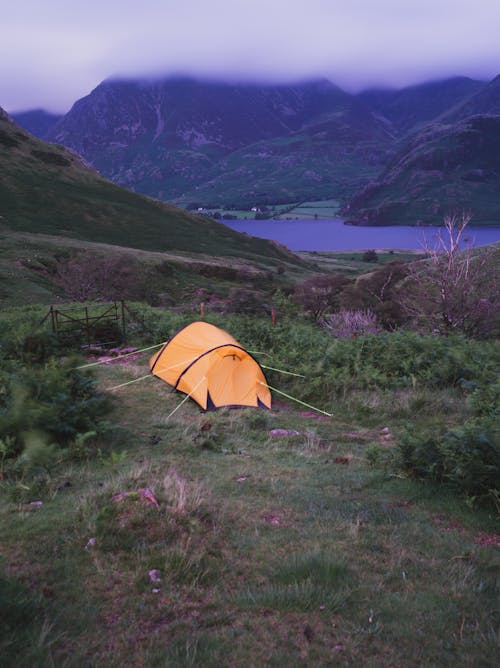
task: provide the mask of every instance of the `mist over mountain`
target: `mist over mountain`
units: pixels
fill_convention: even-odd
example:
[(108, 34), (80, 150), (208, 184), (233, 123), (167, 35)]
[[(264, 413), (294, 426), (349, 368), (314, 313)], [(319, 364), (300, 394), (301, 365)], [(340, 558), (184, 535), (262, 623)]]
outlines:
[(370, 108), (375, 110), (392, 123), (402, 133), (415, 130), (446, 112), (456, 105), (461, 105), (473, 95), (484, 89), (486, 83), (465, 77), (457, 77), (446, 80), (431, 82), (409, 87), (399, 90), (369, 90), (358, 95)]

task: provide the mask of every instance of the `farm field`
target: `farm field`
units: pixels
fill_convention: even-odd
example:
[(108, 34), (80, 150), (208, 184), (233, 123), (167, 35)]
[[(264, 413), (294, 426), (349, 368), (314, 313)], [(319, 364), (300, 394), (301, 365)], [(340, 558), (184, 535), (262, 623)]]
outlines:
[[(29, 454), (40, 473), (16, 477), (4, 456), (0, 492), (2, 634), (0, 647), (8, 665), (289, 666), (497, 666), (498, 660), (495, 615), (499, 539), (496, 509), (393, 469), (388, 463), (412, 430), (452, 428), (475, 415), (471, 394), (452, 378), (469, 364), (470, 383), (483, 384), (495, 363), (494, 346), (400, 334), (384, 336), (385, 357), (374, 336), (339, 343), (307, 322), (275, 326), (257, 317), (216, 317), (211, 320), (229, 331), (266, 366), (302, 374), (302, 379), (266, 369), (269, 385), (309, 405), (303, 405), (273, 391), (273, 410), (243, 409), (200, 413), (199, 407), (153, 376), (122, 386), (148, 374), (148, 351), (78, 372), (95, 380), (97, 391), (112, 401), (110, 414), (97, 420), (98, 441), (89, 433), (56, 461), (40, 446)], [(135, 342), (140, 349), (160, 342), (197, 316), (145, 308)], [(428, 362), (434, 353), (436, 361), (434, 375)]]
[(332, 200), (328, 200), (305, 202), (290, 210), (287, 215), (301, 219), (314, 218), (334, 218), (338, 217), (340, 206), (339, 200), (333, 199)]
[[(279, 204), (269, 204), (266, 208), (269, 215), (269, 219), (282, 219), (293, 218), (306, 219), (311, 218), (315, 219), (320, 218), (337, 218), (340, 207), (340, 201), (336, 199), (331, 200), (322, 200), (299, 203)], [(231, 216), (233, 219), (244, 220), (255, 218), (256, 212), (248, 209), (235, 210), (215, 207), (207, 209), (210, 215)]]

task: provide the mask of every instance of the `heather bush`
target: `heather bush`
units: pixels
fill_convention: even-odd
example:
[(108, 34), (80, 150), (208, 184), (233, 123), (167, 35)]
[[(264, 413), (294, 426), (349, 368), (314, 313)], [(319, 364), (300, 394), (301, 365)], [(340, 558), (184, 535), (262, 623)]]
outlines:
[(332, 335), (337, 338), (351, 338), (371, 334), (379, 333), (381, 330), (374, 313), (369, 309), (363, 310), (354, 310), (342, 309), (335, 313), (327, 316), (319, 323)]

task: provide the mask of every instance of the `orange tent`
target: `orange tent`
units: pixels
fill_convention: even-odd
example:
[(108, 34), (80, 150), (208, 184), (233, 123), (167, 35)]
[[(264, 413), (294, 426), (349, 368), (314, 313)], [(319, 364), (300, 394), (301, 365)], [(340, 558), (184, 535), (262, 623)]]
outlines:
[(150, 369), (153, 374), (192, 398), (205, 410), (211, 410), (217, 408), (247, 406), (271, 408), (271, 396), (264, 373), (256, 360), (228, 333), (206, 322), (194, 322), (178, 332), (150, 361)]

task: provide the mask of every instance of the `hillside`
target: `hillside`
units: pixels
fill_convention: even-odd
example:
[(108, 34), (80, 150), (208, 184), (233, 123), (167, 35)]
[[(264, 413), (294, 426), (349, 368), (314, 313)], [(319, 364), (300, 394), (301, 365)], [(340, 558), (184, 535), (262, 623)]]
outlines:
[(329, 198), (333, 191), (338, 198), (347, 197), (368, 180), (376, 176), (391, 153), (391, 139), (384, 125), (375, 121), (373, 115), (361, 105), (350, 104), (335, 112), (315, 119), (296, 132), (270, 140), (264, 140), (237, 150), (222, 158), (213, 169), (211, 178), (180, 196), (174, 201), (183, 206), (198, 204), (214, 206), (232, 203), (249, 208), (257, 202), (261, 204), (281, 203)]
[(20, 126), (36, 137), (44, 139), (52, 127), (59, 121), (62, 116), (59, 114), (50, 113), (42, 109), (33, 109), (28, 111), (10, 114), (11, 118)]
[(500, 115), (500, 74), (486, 85), (482, 86), (476, 93), (464, 99), (443, 115), (440, 120), (444, 122), (451, 122), (464, 119), (472, 115), (487, 114)]
[(447, 80), (431, 82), (408, 87), (400, 90), (369, 90), (360, 94), (360, 98), (372, 109), (376, 111), (391, 122), (399, 133), (413, 132), (458, 105), (461, 106), (475, 94), (481, 92), (485, 87), (485, 83), (465, 77), (456, 77)]
[(91, 94), (75, 103), (72, 109), (49, 132), (48, 138), (71, 148), (80, 154), (104, 175), (115, 182), (145, 194), (185, 205), (193, 201), (205, 206), (219, 203), (252, 204), (281, 199), (288, 201), (321, 198), (330, 194), (333, 188), (350, 193), (379, 170), (392, 135), (386, 123), (376, 119), (364, 103), (326, 80), (314, 81), (291, 86), (239, 85), (174, 78), (156, 82), (111, 80), (103, 82)]
[(351, 223), (363, 225), (417, 224), (440, 224), (447, 213), (471, 211), (474, 224), (500, 225), (500, 115), (478, 115), (450, 124), (431, 124), (413, 136), (400, 153), (389, 165), (378, 180), (359, 192), (344, 209), (344, 214)]
[(106, 180), (85, 164), (80, 157), (59, 146), (45, 144), (22, 130), (0, 109), (0, 221), (3, 226), (13, 231), (56, 235), (83, 240), (158, 251), (173, 250), (220, 256), (244, 257), (267, 263), (285, 259), (293, 263), (300, 261), (286, 251), (272, 243), (239, 234), (212, 220), (195, 216), (177, 208), (128, 191)]

